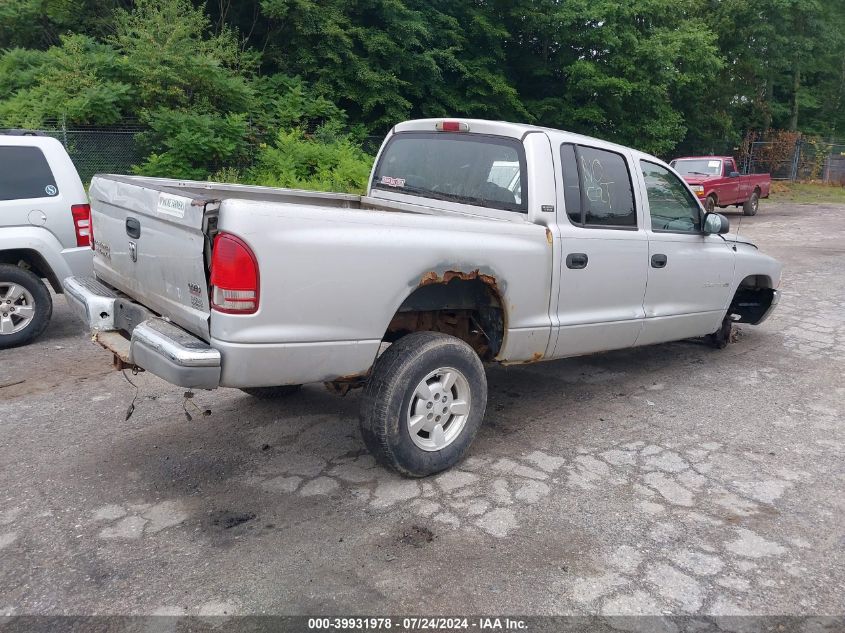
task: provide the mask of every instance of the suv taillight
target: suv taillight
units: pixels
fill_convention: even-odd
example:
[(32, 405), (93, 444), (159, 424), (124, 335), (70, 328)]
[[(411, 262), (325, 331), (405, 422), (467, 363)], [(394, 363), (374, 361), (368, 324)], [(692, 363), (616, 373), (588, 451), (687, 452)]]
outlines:
[(259, 303), (259, 269), (254, 254), (244, 241), (233, 235), (225, 233), (219, 233), (214, 240), (211, 267), (211, 305), (216, 311), (237, 314), (251, 314), (257, 311)]
[(82, 204), (78, 205), (72, 205), (71, 209), (76, 237), (77, 247), (91, 246), (92, 242), (91, 235), (91, 216), (89, 204)]

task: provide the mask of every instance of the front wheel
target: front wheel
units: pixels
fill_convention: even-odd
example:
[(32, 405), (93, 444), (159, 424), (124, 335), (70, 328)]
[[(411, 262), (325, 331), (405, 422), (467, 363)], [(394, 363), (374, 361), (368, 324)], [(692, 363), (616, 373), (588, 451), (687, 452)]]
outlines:
[(705, 209), (707, 213), (713, 213), (717, 205), (717, 201), (715, 195), (711, 195), (706, 198), (705, 203)]
[(725, 317), (719, 329), (714, 333), (707, 336), (708, 343), (713, 347), (717, 349), (725, 349), (731, 341), (733, 322), (729, 313)]
[(450, 468), (463, 458), (479, 429), (485, 413), (487, 397), (487, 383), (483, 365), (477, 353), (464, 341), (441, 333), (431, 332), (418, 332), (407, 335), (389, 347), (377, 361), (362, 395), (360, 410), (360, 425), (365, 444), (379, 462), (409, 477), (424, 477)]
[(743, 204), (743, 211), (744, 215), (749, 216), (753, 216), (757, 213), (759, 205), (759, 193), (755, 190), (751, 195), (749, 199)]
[(52, 298), (46, 287), (39, 277), (30, 271), (15, 265), (0, 264), (0, 350), (29, 343), (43, 332), (48, 325), (52, 312)]

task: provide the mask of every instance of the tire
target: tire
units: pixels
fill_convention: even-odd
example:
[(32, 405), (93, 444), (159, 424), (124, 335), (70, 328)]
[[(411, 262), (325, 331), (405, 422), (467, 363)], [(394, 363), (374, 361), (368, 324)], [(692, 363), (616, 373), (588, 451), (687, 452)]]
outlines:
[(0, 350), (27, 344), (43, 333), (49, 322), (52, 314), (52, 298), (47, 288), (39, 277), (30, 271), (15, 265), (0, 264)]
[(747, 216), (752, 216), (756, 215), (759, 207), (759, 193), (756, 189), (751, 195), (749, 199), (743, 204), (743, 214)]
[(717, 205), (717, 199), (713, 194), (707, 197), (705, 204), (705, 208), (706, 212), (710, 213), (714, 212)]
[(287, 397), (297, 393), (301, 390), (302, 385), (284, 385), (282, 386), (244, 388), (241, 391), (257, 399), (268, 400)]
[[(377, 361), (363, 392), (360, 407), (360, 424), (364, 442), (377, 461), (407, 477), (424, 477), (450, 468), (463, 458), (481, 426), (487, 404), (487, 381), (483, 365), (477, 353), (465, 342), (452, 336), (434, 332), (416, 332), (402, 338), (387, 349)], [(411, 424), (419, 425), (415, 433)]]
[(733, 323), (729, 313), (724, 319), (718, 330), (714, 333), (707, 336), (707, 342), (716, 349), (723, 349), (727, 347), (731, 340), (732, 328)]

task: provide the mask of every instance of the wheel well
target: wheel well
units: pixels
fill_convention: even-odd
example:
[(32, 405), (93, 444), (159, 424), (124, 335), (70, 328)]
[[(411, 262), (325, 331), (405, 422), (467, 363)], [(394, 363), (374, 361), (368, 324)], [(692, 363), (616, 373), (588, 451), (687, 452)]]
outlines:
[(0, 251), (0, 264), (9, 264), (18, 266), (25, 269), (30, 270), (40, 278), (47, 279), (54, 291), (58, 293), (62, 292), (61, 283), (45, 259), (36, 251), (29, 249), (11, 249)]
[(434, 273), (424, 275), (419, 285), (403, 302), (389, 323), (383, 340), (391, 343), (414, 331), (433, 331), (447, 333), (463, 340), (473, 347), (483, 360), (492, 360), (501, 349), (504, 340), (506, 317), (502, 301), (494, 277), (480, 273), (476, 270), (470, 273), (448, 272), (441, 276)]
[(750, 275), (743, 279), (739, 285), (728, 309), (728, 313), (739, 317), (735, 322), (754, 324), (758, 324), (772, 304), (774, 296), (774, 290), (771, 278), (765, 275)]

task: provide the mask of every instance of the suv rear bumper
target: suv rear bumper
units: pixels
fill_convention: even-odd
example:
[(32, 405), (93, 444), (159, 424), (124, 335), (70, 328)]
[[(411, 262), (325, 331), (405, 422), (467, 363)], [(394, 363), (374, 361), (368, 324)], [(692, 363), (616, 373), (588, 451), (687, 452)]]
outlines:
[(118, 295), (116, 291), (93, 277), (68, 277), (62, 282), (69, 306), (89, 327), (98, 343), (115, 354), (122, 362), (140, 367), (173, 384), (185, 387), (211, 389), (219, 387), (221, 372), (221, 354), (217, 349), (169, 321), (155, 315), (143, 306)]

